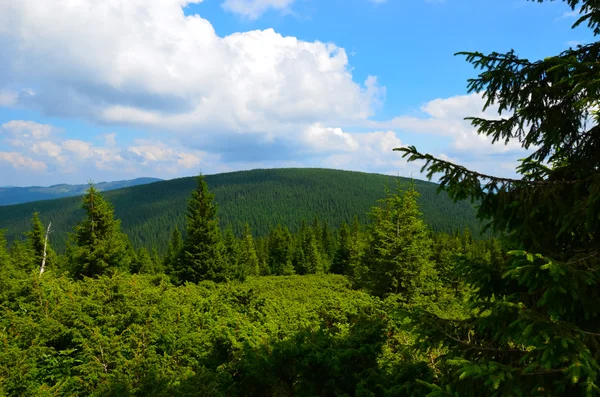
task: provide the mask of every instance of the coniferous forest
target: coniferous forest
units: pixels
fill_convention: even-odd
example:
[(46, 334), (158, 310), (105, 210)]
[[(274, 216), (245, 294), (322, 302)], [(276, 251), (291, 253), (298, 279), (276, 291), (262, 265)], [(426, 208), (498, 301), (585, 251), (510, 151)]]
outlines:
[[(430, 178), (439, 181), (440, 194), (465, 205), (475, 204), (484, 229), (431, 227), (418, 181), (391, 179), (367, 211), (327, 219), (307, 214), (257, 223), (253, 217), (269, 217), (257, 202), (255, 213), (221, 208), (207, 176), (195, 177), (180, 208), (184, 220), (138, 230), (166, 230), (167, 238), (150, 237), (132, 241), (118, 214), (118, 192), (100, 193), (91, 185), (83, 197), (75, 199), (81, 211), (60, 248), (54, 237), (51, 215), (31, 211), (24, 238), (0, 239), (0, 395), (21, 396), (599, 396), (600, 350), (600, 134), (598, 124), (600, 42), (591, 42), (539, 60), (520, 59), (515, 53), (461, 53), (480, 73), (468, 81), (469, 91), (482, 93), (488, 104), (500, 108), (500, 118), (470, 120), (480, 133), (500, 142), (516, 141), (529, 151), (517, 170), (519, 178), (501, 178), (480, 173), (420, 151), (413, 146), (395, 149), (399, 157), (419, 162)], [(592, 0), (568, 0), (571, 9), (583, 8), (578, 24), (600, 34), (600, 4)], [(278, 203), (277, 189), (271, 189), (272, 203)]]

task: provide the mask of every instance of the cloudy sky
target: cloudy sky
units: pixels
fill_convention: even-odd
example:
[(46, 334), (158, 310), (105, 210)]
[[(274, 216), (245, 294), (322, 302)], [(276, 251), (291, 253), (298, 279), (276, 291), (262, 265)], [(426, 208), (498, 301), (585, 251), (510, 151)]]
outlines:
[(415, 145), (423, 151), (447, 158), (477, 170), (500, 175), (512, 175), (516, 160), (524, 155), (517, 145), (492, 144), (477, 135), (463, 117), (481, 114), (482, 102), (478, 94), (466, 94), (466, 80), (477, 72), (454, 52), (466, 50), (505, 51), (513, 48), (522, 56), (539, 59), (591, 38), (586, 28), (570, 29), (576, 15), (561, 1), (541, 4), (518, 0), (9, 0), (0, 0), (0, 186), (95, 182), (153, 176), (168, 179), (202, 172), (208, 174), (244, 169), (283, 167), (327, 167), (419, 177), (417, 167), (390, 150), (403, 145)]

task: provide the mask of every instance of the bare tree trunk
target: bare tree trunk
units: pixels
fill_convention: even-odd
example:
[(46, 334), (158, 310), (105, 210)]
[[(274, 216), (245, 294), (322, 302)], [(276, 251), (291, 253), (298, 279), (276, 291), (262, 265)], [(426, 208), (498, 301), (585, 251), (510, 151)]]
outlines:
[(50, 231), (51, 226), (51, 222), (50, 222), (47, 229), (45, 237), (44, 246), (43, 257), (40, 270), (40, 277), (41, 277), (44, 271), (45, 267), (47, 252), (47, 244), (48, 238)]

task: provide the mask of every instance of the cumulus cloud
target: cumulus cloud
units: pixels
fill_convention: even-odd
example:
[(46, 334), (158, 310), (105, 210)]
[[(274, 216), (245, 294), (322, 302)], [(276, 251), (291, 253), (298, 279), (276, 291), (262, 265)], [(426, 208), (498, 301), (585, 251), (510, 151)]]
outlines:
[[(217, 36), (210, 22), (198, 15), (185, 16), (182, 7), (194, 2), (187, 0), (166, 0), (149, 2), (141, 0), (82, 1), (51, 3), (24, 0), (12, 4), (0, 3), (0, 39), (7, 44), (3, 49), (5, 62), (0, 67), (0, 74), (11, 81), (25, 81), (37, 89), (23, 104), (39, 108), (48, 114), (60, 116), (82, 116), (95, 121), (168, 129), (196, 144), (210, 142), (215, 134), (261, 134), (265, 137), (281, 135), (290, 126), (297, 130), (316, 122), (334, 124), (350, 120), (363, 120), (372, 115), (384, 92), (373, 76), (361, 84), (353, 80), (345, 50), (329, 43), (303, 41), (293, 37), (285, 37), (270, 29), (236, 33), (223, 37)], [(250, 10), (289, 5), (289, 1), (279, 0), (238, 1), (225, 3), (230, 7), (246, 7)], [(214, 131), (212, 136), (199, 136), (198, 130)]]
[(6, 162), (10, 164), (13, 168), (18, 169), (25, 169), (33, 171), (42, 171), (46, 169), (47, 165), (43, 161), (35, 160), (30, 157), (26, 156), (19, 152), (0, 152), (0, 161)]
[[(201, 0), (128, 0), (40, 2), (33, 0), (21, 0), (16, 2), (0, 2), (0, 38), (4, 62), (0, 63), (0, 104), (35, 109), (49, 116), (76, 117), (106, 125), (132, 126), (147, 131), (152, 138), (120, 146), (115, 133), (107, 133), (91, 141), (65, 138), (52, 126), (17, 120), (4, 124), (0, 130), (2, 141), (28, 156), (42, 156), (50, 169), (76, 170), (83, 164), (94, 169), (177, 173), (184, 169), (195, 170), (208, 164), (215, 170), (239, 166), (296, 164), (346, 167), (384, 172), (407, 168), (400, 156), (390, 151), (404, 142), (413, 143), (406, 134), (422, 135), (433, 141), (438, 138), (450, 141), (446, 155), (457, 157), (478, 153), (482, 156), (512, 153), (520, 150), (518, 143), (492, 146), (488, 138), (478, 136), (463, 116), (480, 115), (483, 102), (477, 94), (431, 100), (422, 107), (420, 115), (404, 115), (385, 121), (373, 121), (372, 116), (385, 99), (386, 90), (373, 75), (360, 82), (355, 81), (346, 51), (332, 43), (303, 41), (268, 29), (218, 36), (209, 21), (198, 15), (185, 15), (183, 8)], [(224, 8), (254, 18), (268, 10), (288, 11), (293, 0), (225, 0)], [(15, 91), (2, 91), (3, 87), (17, 87)], [(491, 109), (484, 116), (497, 117)]]
[(489, 119), (499, 119), (497, 108), (491, 107), (482, 112), (485, 101), (479, 93), (435, 99), (423, 105), (420, 109), (424, 117), (410, 116), (399, 116), (387, 121), (379, 122), (368, 122), (370, 126), (387, 128), (406, 132), (443, 137), (450, 139), (452, 149), (458, 152), (471, 152), (476, 151), (483, 155), (516, 152), (524, 152), (519, 141), (514, 140), (506, 144), (499, 142), (492, 144), (489, 137), (478, 134), (475, 128), (464, 118), (471, 116)]
[(78, 139), (66, 139), (60, 134), (52, 133), (60, 130), (48, 124), (40, 124), (32, 121), (14, 120), (0, 125), (0, 142), (19, 151), (0, 152), (0, 160), (11, 165), (15, 169), (24, 169), (50, 172), (58, 178), (63, 174), (78, 173), (87, 178), (86, 174), (94, 174), (100, 171), (112, 171), (116, 174), (128, 173), (132, 176), (147, 172), (152, 175), (163, 176), (180, 173), (186, 170), (190, 170), (203, 164), (205, 160), (214, 162), (216, 157), (197, 150), (187, 150), (180, 147), (170, 146), (160, 141), (137, 139), (130, 145), (117, 146), (116, 133), (109, 133), (101, 135), (104, 139), (104, 145), (97, 145), (90, 141)]

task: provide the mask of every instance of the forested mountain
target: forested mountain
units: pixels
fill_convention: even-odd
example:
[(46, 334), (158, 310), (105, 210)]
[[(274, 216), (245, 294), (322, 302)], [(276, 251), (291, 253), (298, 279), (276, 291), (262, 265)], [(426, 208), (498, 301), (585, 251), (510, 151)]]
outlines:
[[(361, 222), (368, 220), (366, 214), (374, 203), (384, 195), (384, 186), (395, 186), (394, 176), (324, 169), (261, 169), (211, 175), (205, 177), (211, 190), (215, 195), (222, 227), (231, 226), (237, 235), (241, 234), (244, 224), (248, 222), (256, 236), (266, 235), (271, 227), (280, 224), (288, 226), (292, 232), (298, 229), (302, 220), (311, 220), (316, 216), (336, 228), (344, 221), (351, 221), (356, 214)], [(181, 178), (106, 192), (102, 194), (115, 206), (115, 215), (122, 220), (123, 229), (134, 246), (163, 249), (167, 245), (172, 229), (175, 225), (184, 231), (184, 215), (189, 193), (195, 185), (195, 178)], [(9, 241), (22, 236), (29, 228), (31, 214), (37, 210), (45, 224), (51, 221), (54, 232), (52, 238), (54, 247), (61, 251), (66, 239), (66, 234), (83, 215), (80, 197), (67, 198), (0, 207), (0, 228), (8, 228), (7, 237)], [(448, 232), (470, 228), (476, 233), (480, 228), (472, 205), (467, 202), (453, 203), (445, 193), (436, 194), (437, 184), (416, 180), (416, 189), (421, 193), (420, 202), (426, 223), (434, 230)]]
[[(10, 186), (4, 187), (0, 187), (0, 205), (9, 205), (16, 204), (67, 197), (82, 195), (88, 187), (88, 185), (80, 185), (59, 184), (46, 187), (37, 186), (21, 187)], [(135, 178), (137, 179), (108, 182), (103, 182), (95, 184), (98, 191), (106, 191), (141, 185), (159, 181), (162, 180), (157, 178)]]

